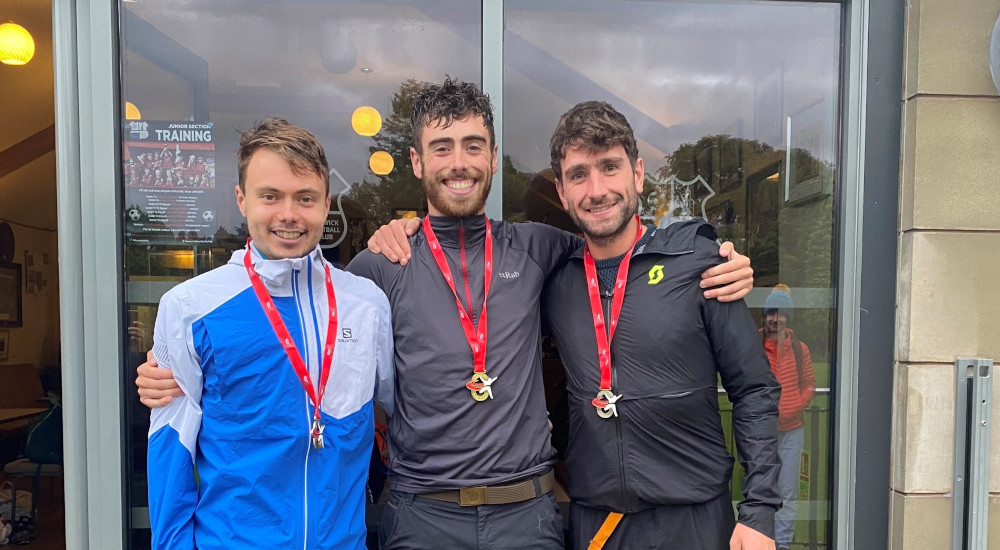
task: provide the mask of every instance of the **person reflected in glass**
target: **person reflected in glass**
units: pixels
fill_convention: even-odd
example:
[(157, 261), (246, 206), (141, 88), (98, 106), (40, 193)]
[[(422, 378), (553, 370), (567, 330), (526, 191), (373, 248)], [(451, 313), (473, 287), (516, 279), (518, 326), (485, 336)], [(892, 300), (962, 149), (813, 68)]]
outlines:
[(779, 483), (782, 505), (775, 518), (775, 538), (778, 550), (788, 550), (793, 540), (797, 508), (801, 455), (804, 442), (804, 426), (803, 413), (815, 393), (815, 378), (809, 348), (797, 338), (793, 330), (788, 326), (794, 315), (794, 304), (789, 286), (779, 283), (772, 290), (765, 302), (763, 309), (763, 326), (761, 330), (764, 346), (772, 371), (782, 388), (779, 404), (778, 429), (778, 451), (781, 464)]

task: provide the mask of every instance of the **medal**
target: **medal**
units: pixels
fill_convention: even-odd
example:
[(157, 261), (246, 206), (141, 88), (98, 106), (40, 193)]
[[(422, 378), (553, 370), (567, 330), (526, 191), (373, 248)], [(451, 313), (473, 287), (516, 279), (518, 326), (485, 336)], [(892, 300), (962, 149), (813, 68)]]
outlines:
[(312, 381), (310, 374), (289, 333), (273, 301), (251, 262), (251, 240), (248, 239), (246, 252), (244, 256), (244, 264), (256, 295), (298, 378), (314, 407), (314, 418), (308, 433), (313, 446), (316, 450), (324, 448), (323, 433), (325, 427), (322, 423), (320, 410), (331, 368), (336, 339), (337, 323), (337, 313), (336, 300), (329, 265), (324, 261), (325, 275), (325, 283), (328, 301), (329, 316), (326, 339), (320, 375), (320, 383), (318, 391)]
[(491, 400), (493, 398), (491, 385), (498, 377), (491, 378), (483, 372), (475, 372), (469, 382), (465, 385), (472, 393), (472, 397), (477, 401), (484, 401), (488, 396)]
[(455, 298), (461, 324), (467, 341), (473, 354), (474, 375), (465, 386), (477, 402), (493, 399), (492, 384), (498, 377), (490, 378), (485, 371), (485, 360), (487, 341), (487, 303), (492, 277), (493, 246), (490, 220), (486, 218), (485, 222), (484, 271), (484, 297), (481, 314), (478, 326), (474, 326), (470, 317), (472, 316), (471, 297), (464, 247), (464, 226), (459, 236), (462, 241), (461, 260), (466, 293), (469, 298), (470, 305), (467, 312), (458, 295), (452, 275), (439, 241), (433, 231), (429, 216), (423, 219), (423, 229), (432, 254), (438, 267)]
[(624, 298), (630, 260), (635, 246), (642, 234), (642, 226), (638, 216), (634, 216), (638, 226), (633, 245), (625, 255), (618, 269), (612, 300), (612, 305), (608, 325), (605, 325), (595, 261), (586, 244), (584, 251), (584, 264), (587, 281), (587, 287), (594, 325), (598, 351), (598, 361), (600, 369), (600, 386), (597, 395), (591, 402), (600, 418), (618, 417), (616, 402), (622, 395), (614, 395), (611, 389), (612, 379), (610, 345), (614, 335)]
[(324, 448), (323, 432), (325, 428), (318, 417), (313, 420), (311, 432), (311, 436), (313, 447), (318, 450)]

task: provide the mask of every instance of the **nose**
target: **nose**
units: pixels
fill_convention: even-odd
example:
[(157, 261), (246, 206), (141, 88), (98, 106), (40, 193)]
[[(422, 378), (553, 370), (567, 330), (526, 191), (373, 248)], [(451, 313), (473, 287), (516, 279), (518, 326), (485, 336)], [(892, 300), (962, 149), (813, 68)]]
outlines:
[(598, 199), (604, 197), (606, 194), (606, 189), (601, 180), (598, 170), (593, 169), (588, 173), (588, 178), (585, 184), (586, 188), (587, 196), (593, 199)]
[(457, 171), (462, 170), (466, 167), (467, 163), (463, 149), (459, 147), (455, 149), (453, 156), (451, 164), (453, 170)]
[(278, 219), (283, 222), (294, 220), (296, 216), (295, 207), (295, 202), (294, 198), (290, 197), (282, 201), (281, 201), (278, 213)]

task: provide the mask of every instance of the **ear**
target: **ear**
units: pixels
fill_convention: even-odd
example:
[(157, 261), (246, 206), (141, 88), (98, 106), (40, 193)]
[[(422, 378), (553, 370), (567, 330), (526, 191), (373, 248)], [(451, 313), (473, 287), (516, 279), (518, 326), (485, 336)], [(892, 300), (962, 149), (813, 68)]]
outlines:
[(244, 218), (247, 217), (246, 207), (245, 203), (246, 199), (243, 191), (238, 184), (235, 186), (235, 190), (236, 200), (240, 211)]
[(492, 158), (492, 173), (496, 175), (498, 168), (498, 144), (494, 143), (493, 147)]
[(640, 156), (636, 161), (634, 169), (633, 168), (637, 194), (638, 193), (641, 193), (643, 189), (644, 177), (644, 173), (643, 160)]
[(423, 169), (422, 162), (419, 155), (414, 147), (410, 147), (409, 151), (412, 169), (414, 176), (418, 179), (422, 179), (422, 175)]

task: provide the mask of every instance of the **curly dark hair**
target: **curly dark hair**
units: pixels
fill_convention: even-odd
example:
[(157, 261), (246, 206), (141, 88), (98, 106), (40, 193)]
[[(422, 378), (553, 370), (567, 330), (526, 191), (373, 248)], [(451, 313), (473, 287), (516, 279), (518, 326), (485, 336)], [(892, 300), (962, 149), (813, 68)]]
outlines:
[(449, 75), (442, 84), (426, 83), (415, 97), (411, 120), (413, 144), (418, 153), (422, 153), (421, 146), (421, 135), (424, 127), (436, 123), (445, 128), (451, 125), (453, 121), (477, 115), (482, 117), (485, 126), (489, 132), (491, 149), (495, 141), (493, 110), (490, 98), (476, 84), (452, 79)]
[(625, 117), (608, 103), (600, 101), (587, 101), (576, 105), (562, 115), (550, 140), (550, 163), (557, 179), (562, 180), (561, 161), (566, 149), (572, 147), (581, 147), (592, 153), (602, 152), (618, 145), (623, 146), (633, 169), (638, 158), (638, 150), (633, 130)]
[(287, 161), (295, 174), (300, 175), (312, 173), (321, 176), (327, 194), (329, 194), (329, 165), (322, 146), (314, 135), (306, 129), (292, 124), (281, 118), (271, 117), (255, 122), (253, 128), (241, 133), (238, 152), (238, 184), (245, 192), (246, 170), (252, 156), (258, 149), (267, 149), (277, 154)]

